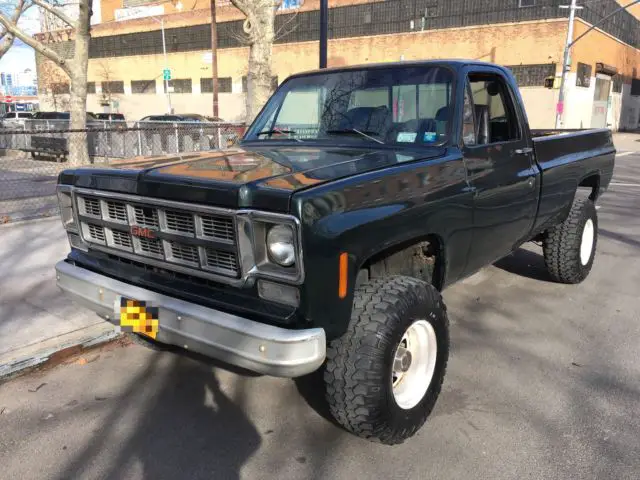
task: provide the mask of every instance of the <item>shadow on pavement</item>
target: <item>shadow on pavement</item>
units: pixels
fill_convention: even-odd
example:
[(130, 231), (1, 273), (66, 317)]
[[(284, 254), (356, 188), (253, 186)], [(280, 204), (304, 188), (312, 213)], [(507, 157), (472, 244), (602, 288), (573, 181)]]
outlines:
[[(90, 442), (69, 464), (59, 479), (81, 478), (101, 454), (102, 449), (117, 436), (114, 425), (123, 420), (119, 417), (135, 409), (143, 412), (134, 427), (133, 432), (117, 449), (119, 453), (109, 464), (109, 469), (102, 478), (113, 479), (127, 478), (132, 470), (142, 470), (142, 478), (237, 479), (244, 464), (259, 448), (261, 441), (258, 431), (244, 412), (245, 399), (243, 378), (238, 379), (235, 398), (231, 398), (221, 390), (217, 376), (207, 365), (179, 356), (171, 356), (169, 368), (158, 375), (157, 362), (163, 354), (155, 353), (147, 367), (129, 386), (117, 403), (118, 408), (114, 409)], [(152, 396), (146, 396), (144, 406), (136, 405), (141, 392), (152, 392)]]
[(640, 241), (623, 234), (600, 228), (599, 230), (599, 234), (605, 237), (616, 241), (621, 242), (631, 247), (636, 248), (640, 248)]
[(508, 256), (494, 263), (496, 267), (507, 272), (536, 280), (548, 282), (552, 282), (545, 265), (543, 256), (541, 254), (520, 248)]

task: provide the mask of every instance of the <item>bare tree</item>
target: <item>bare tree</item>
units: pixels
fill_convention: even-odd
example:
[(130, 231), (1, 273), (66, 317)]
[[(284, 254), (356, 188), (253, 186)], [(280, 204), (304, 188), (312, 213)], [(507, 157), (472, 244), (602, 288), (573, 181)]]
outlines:
[(100, 77), (101, 81), (102, 88), (101, 105), (112, 107), (113, 94), (112, 90), (113, 72), (110, 64), (108, 60), (104, 60), (99, 63), (98, 68), (98, 76)]
[[(11, 12), (11, 18), (12, 23), (17, 24), (22, 14), (25, 10), (31, 6), (31, 4), (26, 4), (25, 0), (20, 0), (14, 5), (8, 5), (0, 4), (0, 12), (7, 13)], [(13, 45), (15, 36), (4, 28), (0, 32), (0, 59)]]
[[(0, 22), (8, 32), (60, 67), (70, 79), (70, 100), (71, 128), (82, 130), (86, 129), (87, 75), (90, 32), (90, 21), (92, 0), (78, 0), (78, 20), (71, 19), (56, 0), (29, 0), (35, 5), (53, 15), (69, 26), (69, 39), (73, 39), (75, 50), (73, 58), (68, 59), (47, 46), (44, 42), (32, 37), (16, 24), (13, 19), (0, 12)], [(75, 164), (89, 163), (88, 147), (85, 134), (77, 134), (73, 141), (69, 142), (69, 162)]]
[(245, 15), (245, 19), (243, 25), (244, 41), (249, 47), (246, 104), (246, 122), (251, 123), (260, 109), (268, 99), (272, 91), (272, 77), (271, 60), (273, 44), (276, 38), (275, 23), (276, 12), (281, 4), (280, 0), (231, 0), (232, 4)]
[(69, 80), (66, 74), (51, 61), (46, 60), (40, 64), (39, 73), (41, 79), (41, 86), (46, 98), (51, 104), (55, 111), (65, 111), (69, 109), (69, 97), (70, 89)]

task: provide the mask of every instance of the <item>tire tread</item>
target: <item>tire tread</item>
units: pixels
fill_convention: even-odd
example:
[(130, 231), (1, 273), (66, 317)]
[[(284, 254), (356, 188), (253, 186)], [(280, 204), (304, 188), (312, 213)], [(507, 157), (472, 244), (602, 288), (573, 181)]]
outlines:
[(567, 284), (576, 284), (581, 282), (589, 273), (593, 259), (593, 257), (587, 266), (582, 266), (580, 259), (580, 246), (583, 224), (588, 218), (592, 218), (595, 227), (593, 248), (595, 251), (597, 240), (597, 222), (594, 203), (589, 198), (579, 198), (574, 201), (568, 217), (560, 224), (548, 230), (545, 234), (543, 242), (543, 249), (545, 262), (548, 272), (555, 281)]
[(447, 333), (448, 323), (445, 306), (440, 293), (431, 285), (412, 277), (396, 276), (372, 280), (356, 289), (351, 319), (345, 334), (327, 345), (327, 362), (324, 376), (329, 407), (334, 418), (346, 429), (361, 437), (387, 444), (397, 444), (414, 435), (425, 422), (433, 407), (442, 385), (444, 373), (438, 378), (434, 376), (433, 394), (434, 400), (424, 412), (419, 421), (414, 423), (410, 428), (397, 431), (386, 422), (385, 413), (379, 408), (384, 390), (381, 385), (384, 380), (385, 364), (381, 353), (392, 340), (389, 334), (400, 324), (399, 312), (407, 312), (417, 301), (420, 305), (424, 302), (442, 309)]

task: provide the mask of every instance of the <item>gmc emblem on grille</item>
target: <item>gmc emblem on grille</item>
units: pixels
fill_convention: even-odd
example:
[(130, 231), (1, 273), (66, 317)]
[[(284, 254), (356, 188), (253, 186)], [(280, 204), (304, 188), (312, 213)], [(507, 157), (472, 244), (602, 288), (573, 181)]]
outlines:
[(148, 239), (152, 239), (156, 238), (156, 231), (152, 229), (136, 226), (131, 226), (130, 231), (131, 235), (138, 237), (146, 238)]

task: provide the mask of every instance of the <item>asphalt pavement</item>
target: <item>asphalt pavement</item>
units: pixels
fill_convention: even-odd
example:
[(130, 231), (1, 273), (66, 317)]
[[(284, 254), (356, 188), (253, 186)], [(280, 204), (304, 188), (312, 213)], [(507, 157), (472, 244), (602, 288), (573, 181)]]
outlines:
[(136, 345), (113, 344), (82, 355), (52, 369), (23, 376), (0, 385), (0, 478), (45, 479), (193, 479), (309, 479), (387, 478), (392, 479), (543, 479), (637, 479), (640, 475), (640, 301), (640, 143), (631, 140), (621, 148), (612, 186), (599, 203), (600, 232), (594, 269), (586, 281), (577, 287), (551, 283), (537, 245), (528, 246), (445, 291), (451, 323), (452, 350), (443, 392), (429, 421), (417, 436), (397, 448), (373, 444), (344, 432), (328, 419), (319, 378), (312, 376), (297, 381), (256, 376), (174, 353), (153, 351)]

